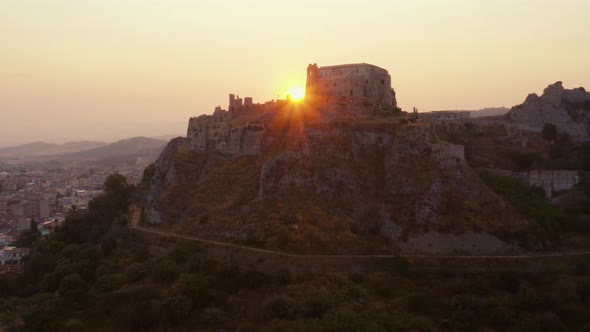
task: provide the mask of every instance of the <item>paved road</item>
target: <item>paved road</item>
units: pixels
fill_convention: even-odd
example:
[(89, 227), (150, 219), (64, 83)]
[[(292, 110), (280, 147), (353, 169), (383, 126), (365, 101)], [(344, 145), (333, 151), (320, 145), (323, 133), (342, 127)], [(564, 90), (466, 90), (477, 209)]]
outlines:
[(412, 258), (430, 258), (453, 259), (480, 259), (484, 258), (497, 259), (522, 259), (581, 256), (590, 255), (590, 251), (555, 252), (547, 253), (539, 253), (495, 255), (464, 255), (410, 254), (294, 254), (245, 246), (224, 242), (209, 240), (197, 237), (161, 231), (145, 227), (132, 225), (131, 228), (140, 231), (170, 237), (202, 243), (244, 250), (248, 251), (268, 254), (286, 257), (309, 258), (393, 258), (397, 257)]

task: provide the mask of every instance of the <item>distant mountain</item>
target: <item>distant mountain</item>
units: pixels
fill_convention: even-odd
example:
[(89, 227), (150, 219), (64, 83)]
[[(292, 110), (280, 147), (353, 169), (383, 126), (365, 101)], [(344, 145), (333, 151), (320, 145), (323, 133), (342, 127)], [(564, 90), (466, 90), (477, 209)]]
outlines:
[(69, 142), (62, 144), (56, 144), (41, 142), (36, 142), (10, 147), (0, 148), (0, 157), (9, 158), (17, 158), (41, 156), (46, 156), (77, 152), (97, 148), (108, 144), (104, 142), (86, 141), (80, 141), (76, 142)]
[(173, 135), (175, 134), (169, 134), (171, 135), (166, 135), (154, 136), (150, 138), (161, 140), (168, 141), (169, 141), (177, 137), (184, 136), (183, 134), (179, 134)]
[(482, 117), (499, 116), (507, 114), (509, 111), (509, 109), (505, 107), (499, 107), (497, 108), (486, 108), (475, 111), (470, 111), (470, 117), (474, 118), (478, 117)]
[(485, 108), (477, 110), (444, 110), (444, 112), (469, 112), (471, 118), (499, 116), (507, 114), (509, 111), (509, 109), (505, 107), (494, 107), (490, 108)]
[(167, 143), (167, 141), (144, 137), (136, 137), (122, 140), (100, 147), (74, 153), (55, 155), (51, 158), (64, 162), (88, 162), (104, 164), (110, 164), (126, 162), (131, 163), (141, 160), (145, 162), (152, 162), (157, 158)]

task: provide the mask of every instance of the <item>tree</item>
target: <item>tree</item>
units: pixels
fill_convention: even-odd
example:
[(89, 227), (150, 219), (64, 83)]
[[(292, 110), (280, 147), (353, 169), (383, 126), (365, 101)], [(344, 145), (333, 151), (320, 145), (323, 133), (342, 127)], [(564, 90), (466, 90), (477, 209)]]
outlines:
[(545, 140), (550, 141), (554, 141), (557, 137), (557, 129), (555, 125), (550, 123), (546, 123), (543, 127), (542, 132), (542, 136)]
[(38, 233), (38, 224), (33, 217), (32, 219), (31, 217), (30, 226), (30, 231), (33, 233)]
[(39, 238), (40, 234), (38, 231), (34, 232), (30, 230), (23, 230), (18, 236), (14, 244), (17, 247), (23, 247), (30, 248), (32, 247), (34, 242)]
[(127, 210), (131, 203), (131, 198), (132, 194), (135, 189), (134, 186), (129, 184), (126, 177), (118, 173), (114, 173), (109, 175), (104, 184), (104, 192), (105, 198), (113, 204), (119, 212), (123, 212)]

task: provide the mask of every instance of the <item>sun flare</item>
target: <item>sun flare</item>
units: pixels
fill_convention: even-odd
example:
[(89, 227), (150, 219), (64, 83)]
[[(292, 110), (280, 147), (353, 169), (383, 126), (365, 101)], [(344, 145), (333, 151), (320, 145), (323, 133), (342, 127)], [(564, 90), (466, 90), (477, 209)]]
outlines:
[(288, 92), (291, 99), (295, 101), (298, 101), (304, 98), (304, 92), (303, 88), (299, 87), (295, 86), (297, 87), (291, 87)]

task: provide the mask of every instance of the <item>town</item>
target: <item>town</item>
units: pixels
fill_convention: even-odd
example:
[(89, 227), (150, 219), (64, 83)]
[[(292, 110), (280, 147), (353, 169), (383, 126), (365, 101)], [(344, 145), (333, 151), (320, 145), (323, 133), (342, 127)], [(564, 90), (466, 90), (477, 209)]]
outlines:
[(24, 259), (30, 252), (30, 248), (18, 248), (13, 246), (21, 233), (34, 227), (43, 236), (48, 235), (63, 222), (68, 211), (75, 210), (86, 210), (91, 199), (101, 193), (103, 184), (109, 174), (118, 173), (125, 176), (129, 182), (135, 184), (139, 182), (145, 165), (141, 164), (123, 164), (108, 167), (81, 165), (63, 165), (59, 167), (42, 169), (38, 167), (23, 165), (16, 167), (9, 167), (0, 165), (0, 273), (22, 273), (21, 267)]

